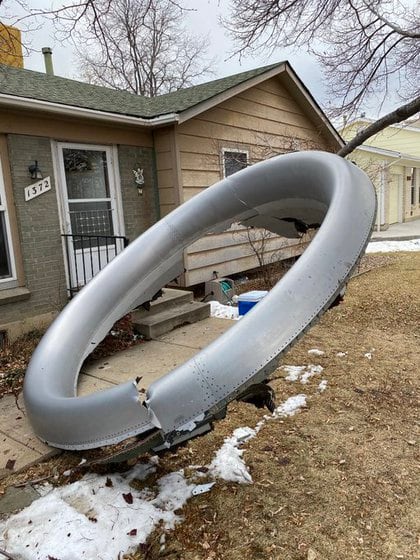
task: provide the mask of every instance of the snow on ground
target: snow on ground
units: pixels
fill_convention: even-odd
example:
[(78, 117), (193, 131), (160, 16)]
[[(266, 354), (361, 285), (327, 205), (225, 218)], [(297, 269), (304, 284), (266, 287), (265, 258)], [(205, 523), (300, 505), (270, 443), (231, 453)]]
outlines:
[(238, 308), (233, 306), (224, 305), (216, 301), (210, 301), (211, 311), (211, 317), (221, 318), (228, 319), (237, 320), (240, 318), (239, 315)]
[(318, 386), (318, 391), (322, 393), (323, 392), (325, 391), (327, 387), (328, 381), (324, 379), (324, 380), (321, 381)]
[(300, 380), (301, 383), (304, 384), (308, 383), (309, 379), (315, 375), (322, 373), (324, 368), (320, 365), (309, 364), (309, 365), (298, 366), (286, 365), (281, 366), (280, 369), (287, 372), (287, 376), (284, 378), (288, 381), (292, 381), (292, 382)]
[(308, 350), (308, 354), (319, 356), (323, 356), (325, 353), (325, 352), (319, 349), (315, 348)]
[(222, 478), (226, 480), (241, 483), (252, 483), (252, 478), (242, 457), (244, 451), (238, 448), (248, 440), (255, 437), (266, 422), (278, 418), (283, 418), (288, 416), (292, 416), (306, 406), (306, 395), (300, 394), (288, 399), (274, 410), (273, 415), (267, 415), (259, 422), (255, 428), (243, 427), (236, 429), (231, 437), (225, 439), (224, 443), (217, 453), (209, 467), (209, 472), (216, 478)]
[[(295, 415), (299, 411), (306, 406), (306, 402), (307, 398), (305, 394), (300, 394), (289, 398), (283, 403), (274, 410), (273, 417), (276, 418), (282, 418)], [(267, 420), (270, 417), (266, 417)]]
[(235, 430), (232, 436), (225, 439), (224, 443), (218, 451), (209, 468), (210, 473), (216, 478), (221, 478), (225, 480), (240, 483), (252, 483), (252, 478), (242, 457), (244, 451), (238, 447), (242, 444), (257, 435), (257, 430), (247, 427), (243, 427)]
[[(157, 481), (157, 486), (137, 490), (129, 484), (134, 480), (144, 480), (152, 473), (156, 471), (157, 457), (153, 457), (149, 463), (140, 463), (126, 473), (103, 476), (89, 474), (79, 481), (57, 488), (47, 485), (40, 486), (42, 496), (28, 507), (0, 524), (0, 548), (22, 560), (44, 560), (57, 557), (61, 560), (89, 560), (96, 558), (103, 560), (115, 560), (120, 554), (134, 551), (140, 543), (144, 543), (154, 528), (161, 523), (168, 531), (183, 519), (177, 513), (191, 497), (204, 491), (209, 491), (212, 485), (194, 484), (203, 476), (202, 467), (196, 465), (196, 479), (187, 480), (182, 470), (167, 474)], [(243, 427), (236, 429), (230, 438), (226, 438), (223, 444), (208, 467), (208, 476), (240, 483), (252, 483), (252, 478), (242, 457), (244, 450), (239, 448), (251, 438), (255, 437), (267, 421), (294, 415), (306, 404), (306, 396), (301, 394), (290, 398), (276, 408), (272, 415), (266, 415), (255, 428)]]
[(388, 252), (413, 251), (420, 251), (420, 238), (418, 239), (409, 240), (403, 241), (393, 241), (389, 240), (379, 241), (370, 242), (367, 247), (366, 253)]
[(191, 496), (194, 485), (187, 482), (182, 471), (177, 471), (162, 477), (158, 482), (158, 488), (155, 492), (149, 489), (140, 491), (130, 488), (127, 477), (120, 475), (99, 476), (91, 474), (76, 482), (65, 486), (53, 489), (4, 523), (0, 525), (0, 547), (23, 560), (44, 560), (48, 558), (58, 558), (62, 560), (87, 559), (99, 558), (103, 560), (115, 560), (121, 552), (129, 552), (145, 541), (156, 525), (162, 522), (165, 528), (172, 529), (180, 519), (174, 512), (183, 506)]

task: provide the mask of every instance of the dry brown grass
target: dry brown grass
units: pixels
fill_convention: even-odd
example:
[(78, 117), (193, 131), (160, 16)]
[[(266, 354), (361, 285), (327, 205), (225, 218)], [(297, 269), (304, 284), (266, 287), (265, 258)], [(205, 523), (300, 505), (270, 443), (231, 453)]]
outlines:
[[(267, 422), (256, 438), (245, 444), (245, 459), (254, 480), (253, 485), (240, 485), (219, 481), (211, 492), (192, 499), (183, 510), (184, 521), (166, 536), (166, 548), (160, 552), (160, 529), (156, 530), (148, 542), (136, 554), (126, 557), (135, 560), (165, 559), (170, 560), (367, 560), (416, 559), (419, 542), (419, 497), (417, 412), (420, 357), (420, 253), (371, 258), (371, 262), (386, 265), (354, 278), (350, 284), (344, 303), (328, 312), (323, 318), (284, 359), (283, 363), (299, 365), (317, 362), (325, 368), (322, 376), (313, 377), (307, 385), (285, 381), (281, 369), (276, 372), (271, 382), (276, 391), (279, 404), (291, 395), (303, 392), (309, 396), (307, 409), (291, 418)], [(177, 469), (210, 462), (225, 438), (238, 426), (254, 426), (265, 412), (243, 403), (232, 403), (226, 419), (216, 423), (214, 431), (162, 456), (156, 477)], [(77, 459), (73, 454), (66, 465), (65, 455), (35, 469), (31, 476), (62, 472), (68, 464), (76, 464)], [(317, 387), (322, 377), (329, 381), (325, 393), (318, 393)], [(324, 350), (324, 356), (309, 356), (307, 350), (315, 347)], [(347, 352), (346, 357), (338, 357), (336, 352)], [(364, 356), (366, 352), (372, 352), (372, 360)]]
[[(222, 560), (262, 559), (285, 560), (382, 560), (418, 558), (419, 518), (418, 435), (415, 435), (420, 357), (420, 253), (381, 258), (376, 261), (388, 265), (357, 277), (350, 284), (345, 303), (327, 313), (322, 320), (284, 359), (284, 363), (297, 364), (320, 363), (325, 369), (322, 377), (328, 379), (328, 389), (323, 393), (316, 392), (320, 377), (313, 377), (308, 385), (286, 382), (278, 371), (271, 383), (276, 390), (279, 403), (295, 393), (304, 392), (310, 397), (306, 411), (283, 421), (267, 422), (258, 436), (246, 445), (245, 457), (255, 483), (244, 486), (219, 481), (212, 492), (191, 500), (183, 510), (185, 520), (168, 536), (165, 550), (160, 552), (158, 529), (146, 547), (131, 558), (137, 559)], [(161, 472), (209, 462), (225, 437), (240, 425), (254, 426), (263, 413), (249, 405), (234, 403), (226, 419), (218, 424), (213, 432), (164, 457), (161, 466)], [(325, 350), (324, 357), (309, 356), (307, 350), (314, 347)], [(344, 358), (336, 355), (340, 351), (349, 352)], [(363, 355), (371, 351), (372, 360)]]

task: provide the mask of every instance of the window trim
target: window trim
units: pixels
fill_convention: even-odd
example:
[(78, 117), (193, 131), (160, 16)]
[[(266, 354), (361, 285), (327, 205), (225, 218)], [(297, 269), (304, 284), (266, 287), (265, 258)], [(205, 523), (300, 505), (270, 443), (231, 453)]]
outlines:
[(249, 151), (244, 149), (238, 148), (233, 148), (225, 147), (227, 148), (222, 148), (221, 153), (222, 175), (223, 178), (227, 178), (231, 175), (226, 176), (225, 154), (228, 153), (238, 153), (245, 154), (246, 156), (246, 165), (248, 168), (249, 164)]
[(5, 183), (2, 163), (0, 159), (0, 212), (4, 213), (4, 220), (7, 240), (6, 238), (11, 274), (8, 278), (0, 278), (0, 290), (17, 287), (17, 273), (15, 251), (14, 251), (10, 221), (10, 217), (8, 209), (8, 200), (7, 202)]

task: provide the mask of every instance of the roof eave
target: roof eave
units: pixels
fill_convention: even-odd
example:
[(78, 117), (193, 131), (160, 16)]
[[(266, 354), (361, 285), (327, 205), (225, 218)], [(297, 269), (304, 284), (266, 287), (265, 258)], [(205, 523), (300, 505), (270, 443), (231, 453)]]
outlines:
[(285, 62), (281, 62), (275, 67), (263, 73), (248, 79), (222, 92), (183, 111), (179, 111), (179, 119), (178, 123), (180, 124), (206, 111), (252, 87), (285, 71), (287, 63)]
[(420, 159), (419, 157), (397, 151), (380, 148), (373, 146), (364, 145), (360, 145), (355, 148), (357, 150), (368, 152), (387, 157), (391, 158), (395, 160), (399, 160), (402, 162), (412, 162), (419, 163)]
[[(356, 117), (350, 120), (346, 124), (342, 129), (343, 130), (353, 125), (358, 123), (362, 123), (371, 124), (375, 122), (375, 119), (370, 118), (366, 117)], [(404, 121), (392, 124), (387, 127), (402, 129), (419, 133), (420, 131), (420, 127), (411, 126), (410, 124), (404, 124), (408, 121)]]
[(177, 123), (179, 119), (178, 113), (169, 113), (154, 117), (149, 118), (145, 117), (139, 117), (108, 112), (56, 103), (40, 100), (4, 94), (0, 93), (0, 107), (4, 106), (22, 109), (36, 110), (52, 114), (57, 114), (65, 116), (93, 119), (116, 124), (137, 125), (141, 125), (145, 127), (154, 127)]

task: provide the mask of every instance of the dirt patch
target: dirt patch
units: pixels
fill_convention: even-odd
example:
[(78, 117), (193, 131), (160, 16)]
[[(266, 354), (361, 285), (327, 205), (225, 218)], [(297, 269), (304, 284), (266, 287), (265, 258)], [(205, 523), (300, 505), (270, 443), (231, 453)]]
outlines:
[[(44, 331), (36, 330), (22, 336), (12, 343), (0, 351), (0, 398), (7, 394), (14, 394), (16, 398), (22, 390), (24, 377), (31, 356), (43, 336)], [(135, 333), (130, 313), (115, 323), (112, 329), (88, 357), (85, 363), (89, 363), (98, 359), (104, 358), (118, 352), (128, 348), (143, 341), (142, 337)]]

